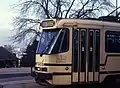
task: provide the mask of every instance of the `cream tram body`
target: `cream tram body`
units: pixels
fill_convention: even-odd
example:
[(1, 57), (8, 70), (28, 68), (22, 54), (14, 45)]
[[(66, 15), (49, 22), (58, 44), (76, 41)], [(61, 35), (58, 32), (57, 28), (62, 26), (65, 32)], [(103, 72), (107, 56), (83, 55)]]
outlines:
[(74, 84), (99, 83), (103, 82), (106, 78), (110, 76), (119, 75), (120, 73), (120, 23), (102, 21), (92, 20), (71, 19), (47, 19), (49, 20), (42, 21), (41, 24), (42, 32), (41, 36), (36, 53), (35, 76), (36, 83), (37, 82), (41, 83), (43, 82), (48, 84), (57, 85), (69, 85)]

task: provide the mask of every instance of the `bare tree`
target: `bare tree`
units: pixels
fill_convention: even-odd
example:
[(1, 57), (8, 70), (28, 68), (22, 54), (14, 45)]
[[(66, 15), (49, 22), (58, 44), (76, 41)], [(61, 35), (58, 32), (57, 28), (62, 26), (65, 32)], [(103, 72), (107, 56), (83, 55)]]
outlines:
[(92, 17), (97, 18), (99, 16), (104, 15), (104, 12), (108, 12), (115, 8), (113, 4), (108, 0), (21, 0), (19, 4), (16, 6), (18, 7), (20, 12), (20, 16), (15, 18), (14, 23), (14, 28), (17, 32), (16, 33), (12, 38), (15, 42), (21, 43), (24, 40), (27, 45), (30, 44), (35, 38), (36, 40), (37, 36), (40, 36), (40, 30), (38, 29), (39, 23), (39, 22), (41, 19), (50, 18), (85, 18)]
[(13, 53), (13, 52), (15, 48), (13, 45), (4, 45), (4, 48), (8, 50), (9, 52)]

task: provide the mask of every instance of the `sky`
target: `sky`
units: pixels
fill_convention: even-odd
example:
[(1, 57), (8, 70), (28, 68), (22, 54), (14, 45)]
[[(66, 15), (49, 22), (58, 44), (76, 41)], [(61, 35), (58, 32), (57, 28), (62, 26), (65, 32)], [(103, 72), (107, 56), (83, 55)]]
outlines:
[[(13, 30), (12, 32), (13, 26), (12, 25), (13, 19), (14, 17), (18, 15), (18, 14), (15, 8), (11, 8), (14, 6), (11, 6), (19, 1), (17, 0), (1, 0), (0, 5), (0, 46), (7, 45), (7, 44), (11, 44), (10, 39), (9, 37), (13, 35)], [(115, 1), (117, 0), (111, 0), (115, 5)], [(120, 6), (120, 1), (118, 0), (118, 6)]]
[(1, 0), (0, 5), (0, 47), (1, 45), (10, 44), (10, 40), (9, 42), (10, 38), (9, 37), (13, 34), (13, 30), (12, 32), (13, 26), (12, 25), (13, 19), (16, 15), (17, 16), (18, 13), (17, 12), (13, 7), (13, 3), (14, 4), (19, 0)]

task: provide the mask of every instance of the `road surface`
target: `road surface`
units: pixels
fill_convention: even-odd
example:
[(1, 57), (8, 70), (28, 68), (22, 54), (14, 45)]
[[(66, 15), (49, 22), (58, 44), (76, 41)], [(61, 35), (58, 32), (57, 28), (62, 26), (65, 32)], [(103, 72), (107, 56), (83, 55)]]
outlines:
[[(0, 70), (0, 88), (58, 88), (58, 87), (45, 87), (39, 85), (35, 83), (34, 79), (31, 75), (30, 72), (31, 74), (31, 68), (3, 68), (1, 69)], [(68, 88), (80, 88), (82, 87), (69, 87)], [(60, 88), (62, 88), (63, 87), (59, 87)], [(64, 87), (64, 88), (67, 88), (67, 87)]]
[(31, 73), (30, 75), (31, 69), (29, 68), (25, 68), (21, 67), (23, 68), (1, 68), (0, 71), (0, 88), (42, 88), (40, 86), (36, 84), (33, 77), (31, 77)]

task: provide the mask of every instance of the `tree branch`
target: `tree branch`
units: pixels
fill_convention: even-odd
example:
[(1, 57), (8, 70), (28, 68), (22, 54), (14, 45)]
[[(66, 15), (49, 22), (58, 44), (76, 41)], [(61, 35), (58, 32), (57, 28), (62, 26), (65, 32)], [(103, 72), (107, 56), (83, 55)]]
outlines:
[(77, 18), (79, 18), (79, 14), (80, 14), (83, 9), (84, 11), (84, 7), (89, 3), (89, 0), (82, 6), (82, 8), (78, 11)]
[(67, 18), (67, 16), (74, 3), (76, 1), (74, 0), (73, 0), (71, 4), (66, 13), (65, 18)]
[(37, 1), (27, 1), (25, 2), (24, 2), (20, 5), (23, 5), (23, 8), (21, 8), (22, 14), (24, 12), (28, 12), (26, 11), (30, 9), (29, 8), (33, 7), (31, 6), (37, 4), (41, 6), (43, 9), (48, 19), (49, 18), (50, 18), (48, 9), (46, 9), (47, 5), (46, 8), (43, 4), (43, 2), (41, 3)]
[(60, 5), (60, 0), (56, 0), (57, 5), (56, 8), (55, 16), (53, 17), (57, 18), (58, 17), (58, 13)]

